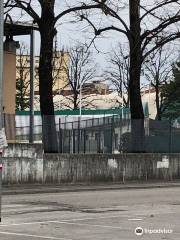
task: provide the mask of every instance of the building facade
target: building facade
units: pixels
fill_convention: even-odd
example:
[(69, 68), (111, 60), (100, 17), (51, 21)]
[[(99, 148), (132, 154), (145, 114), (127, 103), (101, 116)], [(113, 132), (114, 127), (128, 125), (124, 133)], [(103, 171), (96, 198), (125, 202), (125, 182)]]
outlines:
[[(17, 53), (16, 60), (16, 76), (17, 90), (17, 94), (19, 94), (24, 100), (29, 98), (30, 90), (30, 56), (27, 52), (27, 50), (22, 49), (21, 47), (18, 55)], [(65, 69), (68, 64), (69, 58), (69, 57), (68, 53), (62, 52), (58, 52), (54, 53), (53, 64), (52, 62), (53, 68), (53, 80), (54, 78), (53, 87), (53, 93), (54, 95), (59, 94), (62, 90), (66, 88), (68, 84), (67, 74)], [(39, 95), (39, 77), (38, 73), (39, 65), (39, 56), (35, 56), (34, 63), (35, 63), (34, 82), (34, 91), (35, 95)], [(25, 109), (18, 109), (20, 110), (24, 110), (28, 108), (25, 105)]]

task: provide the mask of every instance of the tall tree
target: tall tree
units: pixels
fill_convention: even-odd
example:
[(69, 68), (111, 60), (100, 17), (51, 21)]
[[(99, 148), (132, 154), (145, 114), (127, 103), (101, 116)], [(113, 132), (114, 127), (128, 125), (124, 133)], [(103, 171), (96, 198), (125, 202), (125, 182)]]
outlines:
[(163, 103), (162, 108), (163, 108), (163, 112), (162, 116), (169, 119), (175, 119), (180, 117), (180, 64), (178, 61), (177, 63), (173, 65), (173, 80), (170, 81), (170, 82), (163, 85), (162, 90)]
[[(153, 51), (166, 44), (179, 38), (180, 38), (180, 28), (178, 23), (180, 22), (180, 0), (151, 0), (149, 5), (149, 1), (140, 0), (118, 1), (119, 0), (106, 1), (94, 0), (98, 3), (101, 1), (102, 5), (101, 9), (105, 18), (104, 24), (102, 18), (100, 22), (101, 26), (97, 26), (97, 21), (90, 16), (81, 14), (81, 19), (87, 21), (94, 30), (96, 37), (108, 31), (116, 31), (122, 34), (126, 37), (129, 44), (129, 49), (130, 67), (129, 71), (130, 79), (129, 83), (130, 99), (130, 108), (132, 121), (132, 151), (136, 152), (143, 151), (144, 147), (144, 116), (142, 102), (141, 98), (140, 83), (141, 68), (142, 64)], [(128, 11), (129, 21), (123, 12), (121, 11), (128, 7)], [(107, 23), (107, 18), (110, 23)]]
[[(44, 152), (58, 152), (58, 143), (56, 131), (54, 112), (53, 97), (52, 84), (53, 86), (53, 69), (52, 65), (53, 53), (53, 41), (56, 34), (57, 33), (56, 24), (58, 21), (68, 14), (73, 13), (79, 11), (98, 8), (101, 8), (102, 4), (101, 2), (92, 1), (92, 4), (87, 4), (84, 2), (79, 3), (75, 6), (72, 2), (72, 7), (70, 6), (60, 12), (56, 16), (55, 12), (56, 2), (55, 0), (50, 0), (46, 1), (42, 0), (5, 0), (4, 6), (5, 8), (5, 13), (10, 14), (13, 9), (17, 8), (23, 11), (33, 20), (34, 24), (37, 24), (40, 35), (41, 43), (40, 50), (39, 73), (39, 82), (40, 104), (40, 108), (42, 117), (43, 127), (43, 136)], [(64, 6), (61, 7), (64, 8)]]
[(156, 115), (157, 120), (161, 120), (163, 110), (162, 101), (163, 101), (161, 89), (162, 89), (163, 85), (172, 79), (172, 58), (174, 54), (174, 51), (172, 51), (171, 47), (167, 48), (164, 48), (164, 46), (162, 46), (157, 50), (152, 52), (148, 57), (144, 64), (144, 69), (146, 73), (145, 74), (146, 78), (151, 86), (155, 89), (155, 93), (156, 95), (155, 100), (157, 112), (157, 117)]

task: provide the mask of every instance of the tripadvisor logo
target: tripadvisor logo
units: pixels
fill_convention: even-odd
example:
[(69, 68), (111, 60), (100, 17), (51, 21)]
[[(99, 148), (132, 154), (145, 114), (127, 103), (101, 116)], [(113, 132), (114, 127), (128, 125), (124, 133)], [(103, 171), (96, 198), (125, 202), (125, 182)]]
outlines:
[(135, 230), (135, 234), (138, 236), (142, 236), (144, 232), (142, 228), (141, 227), (137, 227)]
[(160, 229), (150, 229), (144, 228), (144, 229), (141, 227), (137, 227), (135, 230), (135, 234), (138, 236), (142, 236), (144, 234), (172, 234), (173, 232), (173, 230), (171, 229), (164, 229), (166, 228)]

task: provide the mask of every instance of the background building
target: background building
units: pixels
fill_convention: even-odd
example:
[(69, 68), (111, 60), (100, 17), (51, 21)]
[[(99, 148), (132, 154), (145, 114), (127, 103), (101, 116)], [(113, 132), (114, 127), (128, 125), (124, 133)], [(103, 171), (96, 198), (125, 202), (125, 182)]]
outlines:
[[(19, 53), (16, 57), (16, 84), (17, 88), (16, 90), (17, 98), (17, 102), (16, 109), (21, 110), (26, 110), (30, 107), (28, 105), (28, 101), (30, 94), (30, 55), (25, 52), (28, 51), (21, 48), (20, 49)], [(62, 52), (56, 52), (55, 54), (54, 52), (53, 65), (53, 76), (54, 80), (53, 85), (53, 92), (54, 96), (58, 94), (63, 90), (67, 88), (68, 82), (67, 75), (65, 70), (65, 66), (68, 64), (69, 58), (68, 53)], [(35, 95), (39, 95), (39, 78), (38, 74), (39, 64), (39, 56), (35, 56), (34, 63), (35, 61), (35, 70), (34, 87), (34, 91)]]

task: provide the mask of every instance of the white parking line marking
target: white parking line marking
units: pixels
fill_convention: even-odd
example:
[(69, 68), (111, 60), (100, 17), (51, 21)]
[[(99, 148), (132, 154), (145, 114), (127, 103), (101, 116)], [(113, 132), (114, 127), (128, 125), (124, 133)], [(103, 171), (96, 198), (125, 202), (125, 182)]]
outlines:
[[(64, 221), (47, 221), (45, 222), (36, 222), (16, 224), (5, 225), (4, 223), (4, 225), (0, 225), (0, 227), (18, 226), (25, 225), (41, 224), (52, 223), (62, 224), (69, 225), (85, 226), (94, 227), (108, 228), (113, 229), (123, 229), (120, 227), (106, 225), (92, 224), (81, 223), (77, 223)], [(0, 233), (2, 233), (1, 231)]]
[(128, 219), (128, 221), (142, 221), (143, 219), (138, 218), (140, 219), (135, 218), (133, 219)]
[(53, 223), (63, 224), (68, 225), (73, 225), (82, 226), (97, 227), (105, 228), (116, 229), (122, 229), (124, 228), (114, 226), (104, 225), (93, 224), (79, 223), (68, 222), (64, 221), (65, 222), (61, 221), (53, 221)]
[(127, 217), (131, 217), (128, 215), (114, 215), (112, 216), (105, 216), (86, 218), (82, 218), (68, 219), (64, 219), (61, 221), (55, 221), (51, 220), (50, 221), (32, 222), (20, 223), (4, 224), (0, 224), (0, 227), (18, 226), (25, 225), (43, 224), (50, 223), (59, 223), (64, 222), (62, 223), (80, 221), (92, 220), (105, 219), (118, 218)]
[(6, 225), (0, 225), (0, 227), (18, 226), (25, 225), (41, 224), (52, 223), (62, 224), (73, 225), (85, 226), (96, 227), (108, 228), (115, 229), (122, 229), (121, 227), (117, 227), (113, 226), (105, 225), (92, 224), (78, 223), (63, 221), (47, 221), (45, 222), (37, 222), (31, 223), (33, 222), (29, 223), (14, 224)]
[(10, 208), (17, 208), (26, 207), (29, 205), (27, 204), (3, 204), (3, 208), (5, 209)]
[(37, 238), (44, 239), (59, 240), (71, 240), (73, 239), (61, 238), (52, 237), (48, 236), (50, 237), (46, 236), (34, 235), (21, 233), (7, 232), (0, 232), (0, 234), (5, 235), (10, 235), (19, 236), (26, 237)]
[(78, 221), (93, 220), (104, 219), (119, 218), (126, 217), (131, 217), (128, 215), (115, 215), (111, 216), (106, 216), (98, 217), (84, 218), (78, 218), (66, 220), (62, 220), (68, 222), (71, 221), (69, 222)]
[(43, 224), (52, 222), (50, 221), (44, 221), (42, 222), (31, 222), (23, 223), (19, 223), (15, 224), (17, 223), (7, 224), (0, 224), (0, 227), (6, 227), (15, 226), (28, 225), (32, 225), (36, 224), (34, 225), (39, 224)]

